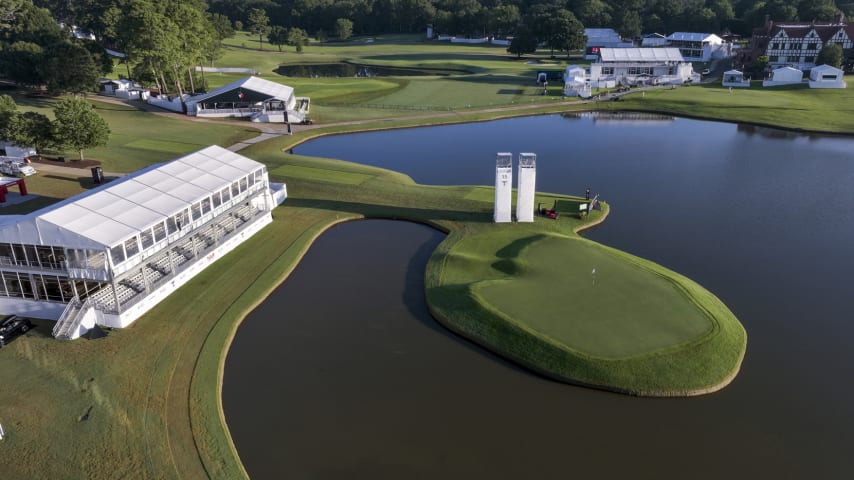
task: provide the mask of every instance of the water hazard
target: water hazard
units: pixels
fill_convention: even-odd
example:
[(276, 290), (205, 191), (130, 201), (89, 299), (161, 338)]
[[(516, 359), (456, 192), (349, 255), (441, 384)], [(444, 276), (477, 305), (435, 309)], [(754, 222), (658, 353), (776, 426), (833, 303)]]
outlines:
[(542, 478), (638, 476), (644, 478), (846, 478), (854, 468), (850, 451), (854, 438), (854, 359), (850, 272), (854, 269), (854, 140), (836, 137), (808, 137), (728, 124), (677, 119), (670, 121), (604, 121), (590, 117), (551, 116), (326, 138), (298, 147), (295, 153), (343, 158), (406, 172), (422, 184), (492, 184), (495, 151), (538, 153), (538, 190), (580, 194), (588, 186), (613, 205), (612, 217), (589, 237), (643, 256), (691, 277), (721, 297), (748, 330), (748, 352), (736, 382), (717, 394), (689, 399), (640, 399), (554, 383), (519, 369), (436, 327), (423, 304), (420, 281), (424, 262), (440, 236), (422, 225), (374, 221), (340, 225), (322, 237), (288, 282), (262, 306), (241, 327), (227, 361), (223, 396), (228, 423), (244, 464), (253, 478)]

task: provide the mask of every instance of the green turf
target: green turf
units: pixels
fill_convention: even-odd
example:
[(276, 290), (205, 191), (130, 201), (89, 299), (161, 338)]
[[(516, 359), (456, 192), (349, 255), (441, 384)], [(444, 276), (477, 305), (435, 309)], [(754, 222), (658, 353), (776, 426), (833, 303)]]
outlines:
[[(458, 244), (452, 253), (468, 255), (466, 265), (470, 265), (470, 255), (478, 255), (493, 269), (514, 274), (513, 278), (478, 282), (472, 285), (473, 292), (481, 301), (493, 307), (510, 320), (519, 323), (585, 354), (597, 357), (617, 359), (646, 354), (696, 339), (710, 332), (713, 326), (703, 310), (699, 309), (672, 280), (630, 262), (593, 243), (578, 239), (553, 236), (521, 238), (508, 245), (496, 241), (500, 236), (484, 234), (466, 239)], [(453, 256), (447, 260), (446, 268), (452, 268)]]
[(286, 182), (296, 178), (329, 182), (357, 185), (362, 183), (373, 177), (369, 175), (349, 172), (336, 172), (333, 174), (328, 170), (318, 168), (290, 165), (282, 166), (270, 171), (270, 174), (285, 179)]
[[(152, 164), (170, 160), (214, 144), (227, 146), (258, 135), (258, 131), (247, 121), (245, 127), (235, 127), (227, 124), (203, 123), (155, 115), (131, 106), (104, 102), (93, 96), (90, 101), (98, 114), (108, 122), (112, 133), (106, 146), (84, 150), (85, 158), (99, 160), (106, 172), (131, 172)], [(58, 99), (29, 98), (17, 93), (14, 97), (20, 111), (37, 111), (52, 117), (52, 107)], [(69, 159), (79, 158), (77, 152), (45, 150), (39, 153), (50, 156), (64, 156)]]

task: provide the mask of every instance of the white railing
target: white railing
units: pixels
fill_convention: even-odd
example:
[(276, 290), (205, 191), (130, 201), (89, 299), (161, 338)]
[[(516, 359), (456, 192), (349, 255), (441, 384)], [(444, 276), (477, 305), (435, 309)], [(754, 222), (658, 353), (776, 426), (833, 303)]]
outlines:
[(69, 334), (82, 320), (82, 315), (79, 314), (83, 308), (78, 296), (74, 296), (63, 311), (56, 323), (52, 331), (52, 335), (57, 339), (70, 340), (71, 338)]

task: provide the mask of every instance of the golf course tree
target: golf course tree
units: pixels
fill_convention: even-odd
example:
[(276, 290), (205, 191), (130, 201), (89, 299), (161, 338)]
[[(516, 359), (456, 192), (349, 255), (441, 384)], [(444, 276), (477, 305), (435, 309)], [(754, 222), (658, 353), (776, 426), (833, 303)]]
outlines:
[(24, 145), (34, 147), (38, 152), (53, 145), (53, 126), (51, 120), (43, 114), (32, 111), (27, 111), (18, 113), (12, 117), (4, 138), (19, 145)]
[(837, 68), (841, 68), (843, 57), (843, 50), (841, 46), (837, 44), (830, 44), (823, 47), (819, 53), (816, 60), (816, 65), (826, 64)]
[(265, 11), (260, 8), (253, 8), (249, 13), (248, 20), (250, 32), (258, 35), (259, 46), (259, 50), (263, 50), (263, 37), (269, 30), (269, 24), (270, 20)]
[(568, 52), (584, 47), (584, 27), (577, 19), (573, 13), (554, 4), (540, 4), (532, 7), (529, 11), (526, 22), (530, 27), (536, 37), (550, 48), (552, 58), (555, 50)]
[(81, 45), (68, 41), (64, 41), (53, 46), (47, 50), (37, 68), (40, 72), (48, 91), (55, 94), (69, 93), (77, 94), (97, 91), (99, 78), (103, 72), (95, 63), (89, 51)]
[(288, 33), (288, 44), (295, 47), (296, 53), (301, 53), (303, 49), (308, 43), (309, 38), (307, 33), (300, 28), (295, 28), (290, 29)]
[(54, 109), (54, 119), (53, 123), (54, 141), (55, 146), (60, 149), (72, 149), (78, 151), (80, 161), (84, 160), (84, 150), (95, 147), (106, 145), (111, 131), (106, 121), (96, 112), (91, 104), (81, 98), (69, 97), (60, 101)]
[(19, 112), (13, 98), (8, 95), (0, 95), (0, 138), (22, 145), (34, 146), (37, 150), (52, 145), (52, 122), (43, 114), (31, 111)]
[(336, 35), (338, 39), (343, 41), (348, 39), (352, 36), (353, 32), (353, 22), (346, 18), (340, 18), (336, 20), (335, 29)]
[(508, 53), (515, 54), (519, 59), (523, 55), (535, 52), (537, 47), (538, 41), (529, 27), (525, 23), (520, 23), (517, 27), (510, 44), (507, 49)]
[(271, 27), (267, 35), (268, 41), (271, 45), (276, 45), (280, 53), (282, 50), (282, 45), (288, 45), (288, 30), (282, 26), (276, 25)]

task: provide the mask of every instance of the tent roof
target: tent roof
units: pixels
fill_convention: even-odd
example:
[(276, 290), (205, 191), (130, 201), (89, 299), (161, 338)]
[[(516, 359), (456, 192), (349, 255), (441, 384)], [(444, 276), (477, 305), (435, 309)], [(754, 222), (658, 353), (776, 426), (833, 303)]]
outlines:
[(827, 64), (823, 64), (812, 68), (812, 71), (831, 71), (835, 73), (843, 73), (843, 71), (842, 70)]
[(726, 74), (733, 75), (741, 75), (744, 73), (738, 70), (733, 69), (725, 72), (724, 71), (725, 76)]
[(191, 97), (189, 101), (201, 102), (232, 90), (242, 88), (260, 93), (279, 100), (287, 100), (293, 95), (294, 89), (291, 87), (273, 82), (253, 76), (250, 76), (226, 85), (205, 94)]
[(665, 37), (669, 40), (684, 41), (698, 42), (709, 41), (713, 41), (722, 42), (722, 39), (716, 35), (707, 33), (687, 32), (675, 32)]
[(217, 146), (212, 146), (166, 163), (152, 166), (116, 180), (103, 187), (71, 198), (23, 217), (16, 224), (0, 224), (0, 241), (13, 243), (58, 245), (67, 247), (101, 249), (113, 246), (177, 213), (253, 171), (263, 168), (262, 164)]
[(666, 61), (685, 62), (678, 48), (639, 48), (602, 48), (598, 51), (602, 62), (662, 62)]

